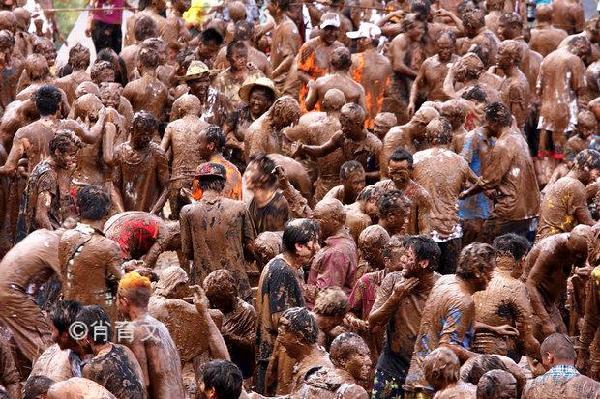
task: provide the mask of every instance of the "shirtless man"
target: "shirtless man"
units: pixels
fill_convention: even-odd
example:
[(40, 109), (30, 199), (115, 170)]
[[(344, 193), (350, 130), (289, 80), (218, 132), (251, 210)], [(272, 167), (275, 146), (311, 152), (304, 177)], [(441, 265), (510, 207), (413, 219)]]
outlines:
[(415, 182), (412, 178), (414, 171), (412, 154), (402, 148), (398, 148), (391, 156), (388, 163), (388, 172), (389, 180), (384, 180), (376, 185), (387, 191), (392, 190), (400, 190), (410, 201), (410, 207), (406, 229), (406, 234), (416, 235), (417, 234), (428, 234), (431, 228), (429, 219), (429, 215), (433, 206), (433, 201), (431, 195), (422, 186)]
[(78, 43), (69, 50), (69, 56), (68, 67), (62, 68), (63, 75), (57, 79), (56, 83), (67, 95), (70, 105), (74, 101), (75, 95), (75, 90), (79, 84), (85, 81), (90, 81), (91, 79), (87, 70), (90, 63), (90, 50), (79, 43)]
[(468, 111), (466, 102), (462, 100), (449, 100), (444, 102), (443, 102), (440, 108), (440, 116), (448, 120), (450, 123), (452, 130), (452, 140), (449, 149), (450, 149), (457, 154), (461, 154), (466, 140), (467, 132), (465, 125), (466, 115)]
[[(404, 32), (395, 37), (390, 44), (389, 55), (394, 73), (393, 78), (393, 82), (390, 88), (391, 92), (399, 107), (403, 108), (408, 105), (411, 87), (426, 56), (423, 49), (426, 27), (426, 23), (420, 20), (416, 14), (409, 14), (404, 18), (403, 23)], [(405, 123), (408, 117), (401, 111), (395, 110), (399, 123)]]
[(292, 78), (298, 79), (300, 84), (299, 99), (300, 108), (302, 112), (306, 112), (305, 100), (308, 93), (308, 82), (325, 75), (330, 69), (333, 50), (343, 45), (337, 39), (341, 22), (338, 14), (330, 13), (326, 13), (321, 16), (321, 20), (319, 26), (320, 31), (319, 36), (306, 42), (300, 47), (296, 59), (297, 77), (288, 76), (288, 79)]
[(488, 103), (494, 101), (499, 101), (500, 98), (496, 88), (479, 79), (485, 74), (485, 67), (481, 59), (474, 52), (468, 52), (454, 63), (449, 69), (444, 80), (442, 88), (443, 92), (451, 99), (461, 98), (466, 91), (473, 87), (478, 86), (485, 94)]
[(241, 369), (244, 379), (252, 378), (254, 371), (256, 328), (256, 312), (253, 306), (239, 297), (235, 281), (233, 275), (227, 270), (212, 271), (204, 280), (203, 285), (211, 309), (219, 309), (223, 314), (223, 320), (221, 331), (232, 360)]
[(413, 175), (415, 182), (425, 188), (432, 198), (432, 207), (429, 213), (430, 233), (441, 249), (441, 254), (438, 271), (442, 274), (454, 273), (460, 250), (462, 246), (462, 230), (457, 206), (459, 193), (469, 183), (477, 182), (477, 177), (470, 168), (464, 158), (448, 149), (452, 136), (452, 128), (449, 122), (443, 118), (438, 118), (427, 124), (426, 133), (432, 148), (418, 152), (414, 154)]
[(580, 224), (569, 233), (556, 234), (541, 240), (535, 245), (527, 256), (523, 278), (526, 282), (534, 313), (534, 335), (540, 340), (555, 332), (566, 332), (566, 327), (559, 313), (558, 306), (567, 286), (567, 281), (573, 267), (583, 267), (588, 253), (587, 240), (588, 242), (590, 227)]
[(267, 5), (267, 9), (275, 21), (275, 25), (271, 34), (270, 60), (273, 70), (271, 77), (280, 93), (283, 92), (284, 85), (292, 68), (295, 61), (295, 57), (299, 52), (302, 41), (297, 27), (287, 14), (290, 10), (292, 1), (288, 0), (270, 0)]
[(568, 35), (565, 30), (553, 26), (552, 19), (554, 12), (552, 4), (542, 4), (536, 7), (536, 24), (534, 29), (531, 29), (530, 33), (531, 37), (529, 43), (530, 48), (545, 57), (556, 49), (559, 45)]
[(382, 190), (378, 187), (372, 186), (366, 186), (358, 195), (355, 202), (345, 207), (346, 213), (346, 226), (357, 243), (362, 231), (372, 224), (377, 222), (377, 202), (380, 196)]
[(406, 221), (407, 217), (410, 217), (409, 211), (411, 203), (405, 195), (399, 190), (388, 190), (383, 192), (377, 202), (377, 211), (379, 218), (378, 225), (385, 229), (390, 236), (397, 235), (404, 235), (406, 231)]
[(30, 289), (38, 289), (52, 274), (61, 275), (58, 259), (58, 242), (64, 230), (60, 229), (53, 231), (41, 229), (30, 234), (23, 240), (15, 245), (4, 257), (0, 263), (0, 323), (11, 329), (18, 350), (28, 359), (33, 361), (40, 355), (51, 342), (50, 338), (51, 334), (50, 328), (41, 310), (34, 300), (34, 296), (30, 294)]
[(354, 333), (349, 332), (341, 334), (332, 341), (329, 358), (334, 368), (321, 367), (314, 373), (307, 377), (299, 392), (302, 397), (321, 397), (324, 390), (329, 394), (333, 393), (349, 398), (365, 399), (369, 397), (366, 390), (360, 385), (368, 385), (367, 379), (371, 376), (371, 362), (369, 348), (361, 337)]
[(530, 92), (530, 87), (525, 75), (520, 69), (522, 58), (522, 49), (518, 42), (511, 40), (504, 40), (499, 47), (496, 61), (499, 71), (505, 77), (500, 86), (499, 91), (502, 102), (508, 106), (516, 121), (518, 127), (524, 132), (525, 124), (529, 116)]
[(102, 131), (106, 117), (105, 111), (100, 114), (97, 122), (92, 129), (88, 130), (75, 121), (62, 119), (62, 98), (61, 91), (54, 86), (46, 85), (38, 89), (35, 96), (35, 105), (40, 116), (39, 120), (19, 129), (15, 134), (12, 147), (5, 163), (0, 169), (0, 174), (12, 174), (17, 168), (18, 162), (23, 157), (27, 158), (27, 171), (31, 172), (35, 166), (49, 154), (48, 144), (58, 128), (71, 129), (84, 143), (93, 144), (98, 140)]
[(24, 65), (24, 69), (16, 85), (15, 98), (17, 99), (24, 100), (30, 98), (32, 94), (36, 92), (38, 88), (45, 84), (49, 84), (53, 81), (47, 61), (43, 56), (38, 53), (33, 53), (26, 58)]
[[(540, 132), (540, 150), (544, 151), (538, 156), (547, 156), (551, 154), (552, 144), (554, 144), (554, 159), (563, 159), (563, 147), (566, 140), (565, 134), (573, 130), (576, 123), (577, 113), (577, 107), (576, 103), (578, 96), (584, 95), (585, 87), (585, 66), (582, 59), (590, 53), (590, 45), (585, 37), (576, 37), (571, 39), (567, 47), (560, 47), (544, 59), (541, 66), (537, 86), (537, 92), (541, 102), (539, 126)], [(572, 77), (568, 80), (564, 79), (567, 75)]]
[(126, 22), (126, 33), (123, 42), (123, 47), (130, 45), (135, 43), (134, 32), (136, 20), (142, 15), (146, 15), (152, 18), (156, 26), (158, 35), (161, 37), (165, 37), (166, 33), (165, 31), (167, 27), (167, 21), (164, 15), (166, 7), (166, 2), (163, 0), (153, 0), (140, 5), (140, 12), (130, 16)]
[(147, 397), (145, 377), (133, 352), (128, 348), (119, 344), (111, 343), (113, 332), (113, 326), (109, 317), (102, 307), (95, 305), (90, 305), (82, 308), (76, 316), (74, 324), (78, 328), (72, 328), (76, 333), (77, 344), (82, 355), (90, 355), (86, 363), (81, 369), (81, 377), (94, 381), (104, 387), (118, 398), (129, 399), (142, 399)]
[(462, 20), (465, 32), (465, 37), (459, 40), (457, 44), (457, 53), (460, 55), (464, 55), (471, 50), (474, 45), (482, 45), (489, 49), (490, 53), (489, 57), (492, 62), (496, 59), (497, 47), (499, 42), (494, 33), (488, 29), (487, 29), (485, 21), (485, 12), (479, 8), (465, 12), (462, 16)]
[(345, 205), (349, 205), (355, 202), (358, 195), (365, 187), (365, 172), (363, 166), (356, 161), (352, 160), (344, 163), (340, 169), (340, 182), (343, 184), (333, 187), (323, 198), (334, 198), (339, 200)]
[(329, 73), (313, 81), (309, 81), (308, 86), (309, 90), (305, 101), (305, 105), (308, 110), (320, 110), (320, 105), (326, 92), (332, 88), (337, 88), (343, 91), (347, 103), (352, 102), (356, 103), (365, 109), (365, 91), (362, 85), (354, 81), (350, 75), (349, 70), (352, 64), (350, 52), (346, 47), (338, 47), (331, 54), (331, 67)]
[(591, 182), (592, 176), (596, 176), (600, 171), (600, 152), (585, 149), (576, 156), (573, 167), (566, 176), (556, 181), (546, 190), (540, 207), (539, 218), (539, 223), (536, 236), (536, 241), (555, 234), (570, 232), (577, 224), (585, 224), (590, 226), (595, 223), (590, 214), (587, 204), (587, 199), (585, 186)]
[(159, 58), (158, 54), (154, 49), (147, 47), (142, 47), (138, 53), (138, 69), (142, 77), (129, 83), (125, 87), (122, 95), (130, 101), (134, 111), (137, 112), (143, 110), (151, 113), (160, 121), (164, 120), (165, 107), (167, 103), (168, 97), (167, 87), (156, 76), (156, 69), (159, 64)]
[(411, 88), (409, 104), (408, 105), (408, 113), (411, 118), (417, 109), (417, 103), (423, 100), (439, 101), (448, 99), (442, 89), (442, 85), (449, 68), (449, 64), (456, 62), (459, 58), (455, 53), (456, 47), (456, 35), (451, 31), (442, 31), (436, 41), (437, 54), (426, 59), (422, 64), (415, 79)]
[(495, 251), (490, 245), (481, 243), (473, 243), (464, 248), (461, 253), (457, 267), (456, 274), (443, 276), (437, 280), (429, 295), (429, 299), (422, 310), (419, 332), (416, 337), (414, 350), (404, 386), (405, 390), (414, 394), (421, 392), (431, 395), (432, 388), (425, 378), (424, 367), (424, 358), (438, 347), (444, 347), (450, 349), (463, 361), (475, 355), (467, 349), (470, 345), (472, 331), (474, 324), (475, 307), (472, 294), (485, 289), (492, 277), (494, 266)]
[[(482, 240), (491, 242), (496, 236), (511, 232), (525, 236), (529, 232), (531, 220), (538, 212), (540, 200), (539, 191), (528, 147), (522, 134), (517, 130), (511, 127), (512, 117), (507, 106), (498, 102), (488, 104), (485, 109), (485, 116), (487, 123), (487, 136), (496, 138), (495, 144), (488, 154), (483, 170), (482, 175), (476, 185), (462, 193), (459, 198), (464, 199), (472, 195), (490, 190), (502, 193), (501, 197), (496, 195), (495, 205), (491, 215), (484, 223)], [(515, 168), (521, 172), (517, 174), (511, 173)]]
[(133, 212), (115, 214), (105, 222), (103, 230), (106, 237), (117, 243), (121, 250), (121, 257), (125, 260), (142, 260), (147, 268), (154, 268), (161, 253), (165, 251), (173, 251), (181, 249), (180, 230), (178, 221), (166, 221), (159, 216), (143, 212)]
[(393, 127), (388, 133), (383, 140), (383, 148), (381, 152), (381, 156), (379, 162), (381, 169), (381, 177), (389, 176), (387, 171), (388, 162), (393, 152), (400, 147), (412, 154), (420, 150), (420, 143), (425, 140), (424, 130), (427, 125), (435, 118), (439, 115), (438, 111), (434, 108), (430, 106), (423, 106), (413, 115), (409, 122), (401, 126)]
[(177, 348), (164, 324), (148, 314), (148, 305), (152, 290), (150, 280), (134, 271), (125, 274), (119, 282), (117, 300), (119, 311), (129, 322), (116, 327), (117, 335), (117, 341), (131, 349), (141, 367), (148, 392), (148, 398), (156, 399), (170, 397), (185, 397), (181, 369), (181, 364)]
[[(446, 399), (455, 397), (468, 398), (475, 398), (475, 392), (476, 388), (473, 384), (466, 383), (460, 380), (461, 364), (457, 355), (447, 348), (442, 347), (436, 349), (424, 358), (424, 370), (426, 381), (436, 390), (436, 396), (440, 399)], [(509, 399), (516, 399), (516, 397)]]
[(50, 155), (36, 166), (30, 174), (21, 204), (17, 224), (17, 231), (16, 240), (20, 241), (28, 234), (40, 228), (54, 230), (60, 227), (67, 217), (75, 216), (76, 212), (70, 192), (72, 183), (70, 173), (74, 165), (76, 155), (81, 145), (81, 141), (69, 130), (62, 129), (57, 131), (48, 144)]
[(141, 44), (147, 39), (158, 36), (157, 28), (156, 25), (151, 17), (145, 14), (139, 14), (135, 16), (134, 36), (135, 42), (126, 46), (124, 46), (119, 55), (124, 62), (126, 67), (128, 79), (131, 81), (135, 77), (134, 71), (136, 70), (138, 63), (138, 53), (141, 47)]
[(105, 237), (102, 231), (103, 221), (109, 211), (110, 201), (109, 197), (100, 187), (87, 185), (80, 189), (77, 194), (77, 205), (81, 219), (75, 228), (67, 231), (61, 237), (58, 248), (58, 256), (60, 264), (63, 284), (62, 290), (65, 299), (76, 300), (85, 305), (101, 305), (110, 316), (116, 317), (116, 308), (114, 304), (114, 296), (107, 284), (111, 279), (119, 279), (122, 275), (121, 266), (123, 262), (120, 249), (117, 243)]
[(475, 321), (494, 327), (510, 326), (518, 330), (518, 336), (504, 335), (493, 329), (477, 330), (474, 337), (473, 346), (475, 352), (486, 354), (493, 354), (511, 357), (514, 361), (519, 361), (522, 354), (537, 358), (539, 350), (539, 342), (533, 337), (532, 315), (533, 311), (530, 303), (526, 285), (519, 279), (522, 273), (524, 261), (530, 246), (527, 240), (523, 237), (512, 234), (507, 234), (496, 238), (493, 245), (496, 250), (496, 269), (492, 278), (486, 289), (473, 295), (475, 303)]
[(3, 75), (1, 79), (3, 87), (0, 93), (0, 103), (4, 109), (15, 99), (17, 82), (25, 66), (23, 62), (20, 58), (13, 56), (15, 44), (15, 39), (13, 34), (9, 30), (0, 31), (0, 57), (3, 57), (0, 61), (0, 66)]
[(352, 65), (350, 69), (350, 73), (354, 81), (361, 84), (365, 91), (365, 103), (367, 115), (365, 123), (365, 127), (369, 129), (374, 129), (376, 115), (381, 111), (383, 104), (385, 93), (391, 82), (392, 71), (391, 64), (388, 58), (378, 52), (377, 45), (382, 31), (375, 25), (368, 23), (361, 23), (358, 31), (346, 33), (346, 36), (356, 41), (358, 52), (352, 55)]
[(202, 161), (199, 145), (200, 132), (210, 125), (199, 117), (202, 107), (200, 101), (193, 95), (185, 94), (173, 102), (171, 116), (171, 121), (167, 126), (161, 144), (162, 150), (170, 154), (171, 177), (169, 191), (169, 203), (171, 211), (171, 219), (178, 219), (180, 210), (187, 202), (180, 192), (182, 188), (191, 189), (195, 169)]
[(522, 17), (515, 12), (504, 14), (500, 17), (498, 35), (501, 40), (513, 40), (520, 44), (522, 57), (520, 68), (525, 75), (529, 84), (532, 95), (536, 92), (536, 83), (543, 58), (543, 56), (530, 48), (524, 39), (525, 35)]
[(371, 131), (383, 142), (385, 137), (390, 130), (392, 128), (398, 124), (395, 114), (388, 112), (380, 112), (375, 116), (374, 121), (374, 125)]
[(251, 157), (260, 154), (269, 154), (273, 153), (286, 155), (290, 155), (289, 142), (282, 131), (284, 128), (296, 123), (300, 116), (301, 111), (298, 102), (290, 97), (286, 96), (276, 100), (271, 109), (260, 117), (249, 127), (245, 139), (247, 161)]
[[(169, 172), (165, 154), (158, 144), (151, 141), (152, 137), (158, 133), (159, 122), (154, 115), (146, 111), (142, 111), (135, 114), (131, 131), (131, 139), (115, 148), (115, 158), (113, 168), (113, 182), (114, 186), (113, 199), (119, 212), (130, 211), (159, 212), (166, 201), (168, 190)], [(141, 169), (144, 173), (139, 173)]]
[(576, 1), (568, 0), (557, 0), (556, 2), (552, 2), (553, 9), (552, 22), (555, 27), (565, 30), (570, 35), (576, 34), (582, 32), (584, 29), (585, 18), (583, 6), (582, 4)]

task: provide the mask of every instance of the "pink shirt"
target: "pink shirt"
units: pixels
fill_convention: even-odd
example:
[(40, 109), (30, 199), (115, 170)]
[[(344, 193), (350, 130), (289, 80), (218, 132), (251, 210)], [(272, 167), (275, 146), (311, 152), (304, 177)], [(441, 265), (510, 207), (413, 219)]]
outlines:
[[(96, 0), (94, 8), (102, 8), (104, 11), (94, 11), (92, 12), (94, 20), (106, 23), (107, 24), (121, 24), (124, 4), (124, 0)], [(113, 8), (122, 8), (115, 11)]]

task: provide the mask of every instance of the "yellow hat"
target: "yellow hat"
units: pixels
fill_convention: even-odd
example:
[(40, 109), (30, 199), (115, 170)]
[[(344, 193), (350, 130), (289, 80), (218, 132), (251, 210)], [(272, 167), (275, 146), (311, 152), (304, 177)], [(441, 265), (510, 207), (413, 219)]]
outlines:
[(197, 79), (214, 73), (217, 71), (209, 69), (207, 65), (203, 61), (195, 60), (190, 63), (185, 75), (179, 77), (180, 80), (187, 81)]
[(247, 102), (249, 101), (249, 96), (254, 87), (259, 86), (265, 87), (273, 92), (275, 99), (279, 97), (279, 93), (275, 86), (274, 82), (270, 79), (265, 77), (248, 77), (244, 82), (240, 88), (238, 92), (239, 97), (244, 101)]

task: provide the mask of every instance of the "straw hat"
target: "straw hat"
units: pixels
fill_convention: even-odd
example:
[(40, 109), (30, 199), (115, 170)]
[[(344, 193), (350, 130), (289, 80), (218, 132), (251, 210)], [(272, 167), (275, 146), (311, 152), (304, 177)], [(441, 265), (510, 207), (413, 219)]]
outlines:
[(257, 86), (261, 86), (266, 88), (270, 90), (274, 93), (275, 99), (279, 97), (279, 93), (275, 86), (274, 82), (270, 79), (265, 77), (251, 77), (246, 79), (240, 88), (238, 92), (239, 97), (244, 101), (248, 102), (251, 91)]
[(179, 76), (178, 79), (184, 81), (188, 81), (201, 78), (206, 75), (210, 75), (215, 73), (218, 71), (209, 69), (207, 65), (201, 61), (197, 60), (193, 60), (190, 64), (184, 76)]

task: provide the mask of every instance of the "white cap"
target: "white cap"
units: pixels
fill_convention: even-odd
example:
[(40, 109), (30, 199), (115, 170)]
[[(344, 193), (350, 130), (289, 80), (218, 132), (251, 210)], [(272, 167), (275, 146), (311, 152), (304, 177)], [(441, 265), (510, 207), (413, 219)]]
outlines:
[(339, 15), (335, 13), (326, 13), (321, 16), (319, 28), (323, 29), (328, 26), (332, 26), (338, 28), (341, 26), (341, 23)]
[(381, 29), (377, 25), (370, 23), (362, 22), (359, 27), (358, 31), (347, 32), (346, 35), (349, 39), (354, 39), (367, 38), (374, 39), (378, 38), (381, 34)]

